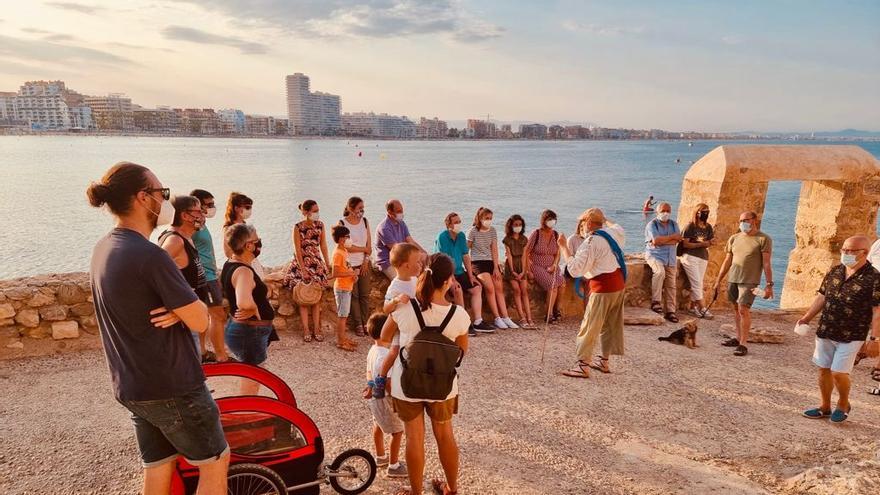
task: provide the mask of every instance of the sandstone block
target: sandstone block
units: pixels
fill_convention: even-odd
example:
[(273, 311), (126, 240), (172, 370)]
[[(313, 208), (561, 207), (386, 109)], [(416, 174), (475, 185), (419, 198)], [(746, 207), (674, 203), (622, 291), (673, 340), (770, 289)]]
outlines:
[(11, 300), (19, 301), (24, 300), (30, 297), (33, 293), (33, 289), (29, 287), (25, 286), (26, 287), (15, 287), (9, 288), (4, 290), (5, 297)]
[(59, 287), (57, 294), (57, 299), (61, 304), (70, 305), (85, 303), (87, 295), (80, 288), (75, 285), (63, 285)]
[(24, 349), (24, 344), (19, 340), (17, 340), (7, 344), (5, 347), (11, 349)]
[(5, 327), (14, 326), (15, 322), (13, 318), (6, 318), (4, 319), (0, 319), (0, 328)]
[(273, 325), (276, 330), (285, 330), (287, 327), (287, 320), (284, 318), (275, 318), (273, 321)]
[(780, 344), (784, 342), (784, 333), (778, 330), (763, 328), (758, 328), (750, 330), (748, 342), (755, 343), (771, 343)]
[(41, 307), (49, 305), (54, 303), (55, 299), (51, 296), (47, 295), (42, 292), (36, 292), (33, 297), (31, 297), (27, 302), (28, 307)]
[(289, 316), (294, 314), (294, 307), (290, 303), (286, 302), (281, 303), (278, 309), (277, 314), (284, 316)]
[(72, 306), (69, 311), (75, 316), (86, 316), (91, 315), (95, 313), (94, 305), (90, 303), (83, 302)]
[(16, 314), (14, 319), (16, 323), (24, 327), (30, 328), (34, 328), (39, 326), (40, 318), (38, 311), (35, 309), (23, 309)]
[(43, 320), (50, 321), (57, 321), (66, 320), (68, 311), (65, 306), (57, 305), (53, 305), (40, 308), (39, 311), (40, 316)]
[(51, 333), (51, 328), (45, 325), (32, 328), (25, 329), (24, 334), (26, 336), (32, 338), (40, 339), (48, 337)]
[(662, 316), (646, 308), (624, 308), (624, 325), (661, 325), (665, 322)]
[(80, 324), (87, 329), (90, 328), (97, 328), (97, 321), (95, 315), (91, 314), (92, 315), (81, 316), (79, 319)]
[(9, 303), (0, 304), (0, 319), (4, 319), (11, 318), (16, 314), (15, 308)]
[(59, 322), (53, 322), (51, 326), (53, 339), (57, 340), (75, 338), (79, 338), (79, 324), (75, 321), (61, 321)]

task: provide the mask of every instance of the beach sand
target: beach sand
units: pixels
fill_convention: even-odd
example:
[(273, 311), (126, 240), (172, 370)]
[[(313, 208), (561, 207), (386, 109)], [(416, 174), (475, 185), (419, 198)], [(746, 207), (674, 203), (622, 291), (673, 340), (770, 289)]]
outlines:
[[(550, 327), (543, 369), (539, 364), (541, 331), (511, 330), (473, 339), (462, 368), (460, 413), (454, 422), (461, 453), (460, 494), (656, 494), (863, 493), (880, 488), (880, 398), (868, 395), (870, 362), (863, 362), (853, 372), (852, 415), (842, 426), (800, 417), (802, 409), (817, 406), (816, 369), (811, 363), (812, 339), (797, 336), (790, 331), (797, 316), (764, 312), (755, 317), (755, 327), (783, 329), (786, 340), (784, 344), (752, 344), (746, 357), (733, 357), (731, 349), (719, 346), (722, 323), (732, 323), (729, 313), (701, 323), (696, 350), (657, 341), (657, 336), (666, 335), (676, 327), (626, 327), (627, 356), (611, 359), (612, 375), (596, 373), (588, 380), (561, 377), (558, 372), (572, 363), (576, 324)], [(7, 494), (44, 493), (136, 493), (141, 479), (138, 456), (127, 412), (113, 400), (103, 354), (94, 349), (48, 357), (0, 362), (0, 492)], [(344, 449), (356, 447), (372, 449), (370, 415), (361, 395), (368, 342), (364, 340), (356, 354), (342, 353), (331, 342), (306, 344), (284, 331), (280, 345), (273, 344), (267, 366), (291, 384), (301, 408), (317, 422), (326, 444), (327, 462)], [(386, 479), (381, 471), (369, 493), (393, 493), (403, 482)], [(441, 474), (433, 440), (428, 441), (427, 478)]]

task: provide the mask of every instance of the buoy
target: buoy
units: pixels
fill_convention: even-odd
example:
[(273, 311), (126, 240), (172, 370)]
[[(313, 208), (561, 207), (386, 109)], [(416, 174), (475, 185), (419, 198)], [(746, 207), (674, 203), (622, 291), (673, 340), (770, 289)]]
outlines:
[(383, 153), (380, 154), (380, 159), (384, 160), (385, 158), (386, 160), (386, 155)]
[(362, 152), (359, 151), (358, 153), (358, 157), (361, 157), (362, 156)]

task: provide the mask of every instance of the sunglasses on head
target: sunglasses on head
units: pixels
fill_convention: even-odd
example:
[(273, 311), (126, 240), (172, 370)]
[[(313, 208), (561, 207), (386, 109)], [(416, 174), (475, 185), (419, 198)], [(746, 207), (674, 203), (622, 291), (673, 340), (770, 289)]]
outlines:
[(142, 190), (149, 194), (156, 192), (161, 192), (161, 195), (164, 200), (170, 200), (170, 188), (146, 188)]

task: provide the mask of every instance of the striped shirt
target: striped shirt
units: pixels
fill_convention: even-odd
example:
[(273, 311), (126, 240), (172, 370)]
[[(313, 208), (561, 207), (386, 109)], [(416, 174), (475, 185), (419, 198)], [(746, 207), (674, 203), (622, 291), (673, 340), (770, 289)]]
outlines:
[(498, 235), (494, 227), (490, 227), (487, 231), (481, 231), (476, 227), (471, 227), (467, 233), (467, 239), (469, 243), (473, 243), (470, 251), (472, 261), (493, 261), (491, 245), (493, 241), (497, 241)]

